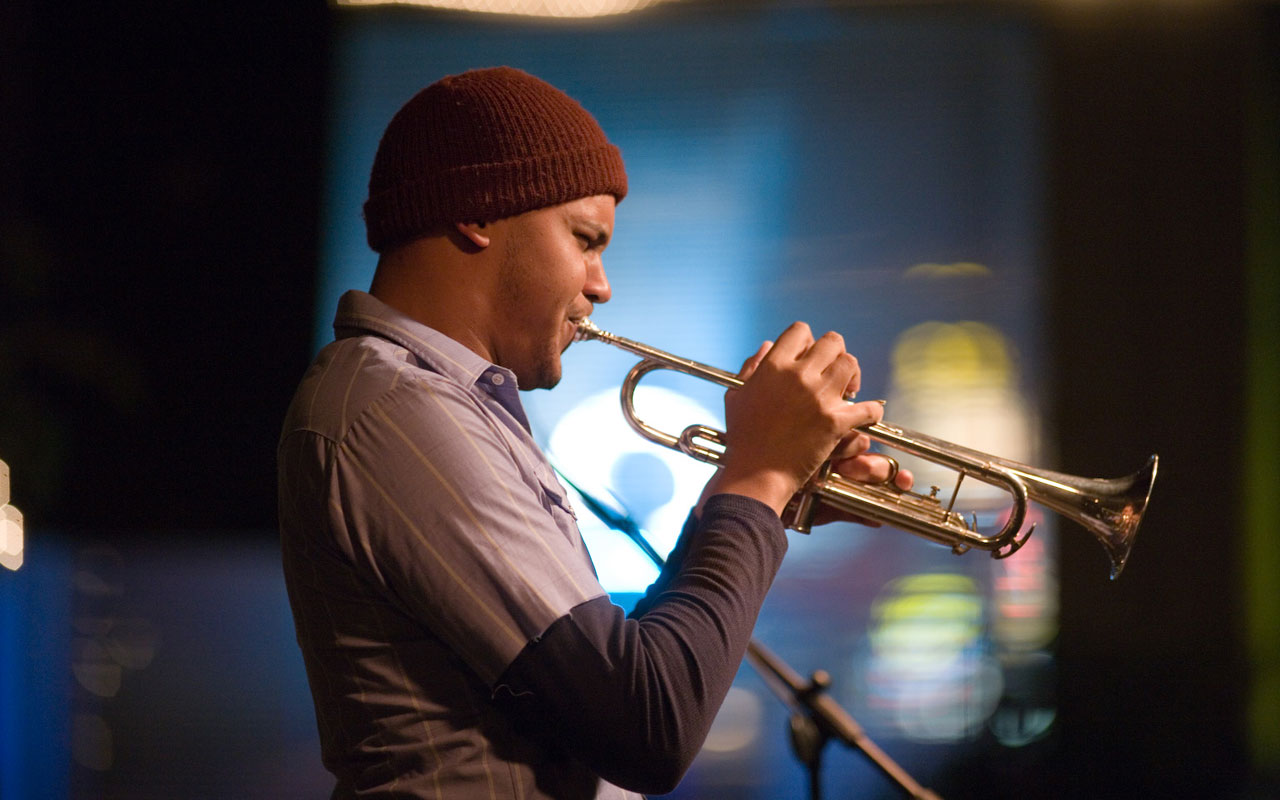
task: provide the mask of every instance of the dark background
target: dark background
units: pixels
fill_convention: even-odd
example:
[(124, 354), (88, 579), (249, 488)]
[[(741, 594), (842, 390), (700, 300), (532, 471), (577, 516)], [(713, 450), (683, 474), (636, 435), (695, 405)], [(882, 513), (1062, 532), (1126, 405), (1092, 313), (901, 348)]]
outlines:
[[(136, 539), (214, 530), (245, 537), (267, 537), (274, 520), (274, 444), (283, 408), (310, 356), (332, 11), (319, 2), (196, 3), (9, 0), (0, 9), (0, 443), (29, 532), (117, 529)], [(1051, 426), (1064, 472), (1108, 475), (1154, 448), (1163, 459), (1149, 526), (1164, 537), (1144, 539), (1121, 582), (1098, 582), (1098, 553), (1086, 537), (1063, 537), (1058, 739), (1051, 769), (980, 758), (936, 788), (948, 797), (1276, 797), (1276, 780), (1251, 766), (1245, 714), (1251, 677), (1245, 623), (1243, 497), (1250, 259), (1271, 259), (1255, 270), (1276, 270), (1274, 250), (1258, 254), (1257, 212), (1273, 201), (1276, 163), (1280, 17), (1274, 4), (1123, 3), (1038, 6), (1048, 59), (1049, 337), (1055, 375)]]

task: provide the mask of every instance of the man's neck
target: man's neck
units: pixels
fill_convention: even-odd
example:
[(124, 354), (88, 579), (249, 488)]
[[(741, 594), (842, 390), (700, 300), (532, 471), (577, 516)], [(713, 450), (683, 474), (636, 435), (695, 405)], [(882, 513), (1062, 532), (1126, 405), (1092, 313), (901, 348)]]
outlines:
[(403, 314), (453, 339), (488, 361), (495, 360), (489, 336), (491, 307), (485, 275), (490, 273), (482, 262), (487, 254), (463, 252), (450, 236), (423, 237), (380, 256), (369, 293)]

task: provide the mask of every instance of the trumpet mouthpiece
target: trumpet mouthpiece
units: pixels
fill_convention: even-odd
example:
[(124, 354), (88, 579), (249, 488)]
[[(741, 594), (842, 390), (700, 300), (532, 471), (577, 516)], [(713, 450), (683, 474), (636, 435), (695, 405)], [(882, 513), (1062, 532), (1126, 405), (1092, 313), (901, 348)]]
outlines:
[(588, 318), (584, 318), (577, 321), (577, 330), (574, 336), (574, 342), (587, 341), (598, 337), (602, 330)]

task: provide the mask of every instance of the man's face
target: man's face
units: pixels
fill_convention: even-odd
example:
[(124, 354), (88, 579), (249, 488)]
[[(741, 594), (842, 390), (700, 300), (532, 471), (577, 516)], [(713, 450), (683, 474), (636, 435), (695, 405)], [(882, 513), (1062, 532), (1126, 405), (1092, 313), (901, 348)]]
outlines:
[(561, 380), (561, 354), (574, 339), (577, 321), (591, 314), (594, 304), (606, 302), (611, 294), (602, 263), (602, 254), (613, 232), (616, 200), (610, 195), (598, 195), (530, 212), (504, 221), (507, 225), (502, 241), (502, 257), (499, 268), (501, 286), (498, 305), (504, 328), (494, 334), (494, 362), (514, 371), (521, 389), (551, 388)]

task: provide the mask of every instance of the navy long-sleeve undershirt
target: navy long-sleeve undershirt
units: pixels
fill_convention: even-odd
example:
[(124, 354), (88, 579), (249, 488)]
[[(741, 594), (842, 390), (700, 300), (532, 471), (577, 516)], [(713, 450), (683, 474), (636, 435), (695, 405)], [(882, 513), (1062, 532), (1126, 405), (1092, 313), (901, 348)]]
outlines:
[(718, 495), (707, 500), (700, 519), (691, 516), (660, 575), (629, 617), (606, 597), (582, 603), (554, 623), (513, 661), (495, 687), (494, 700), (521, 725), (615, 785), (645, 793), (671, 792), (697, 755), (738, 669), (760, 609), (788, 546), (785, 533), (777, 515), (763, 503), (738, 495)]

